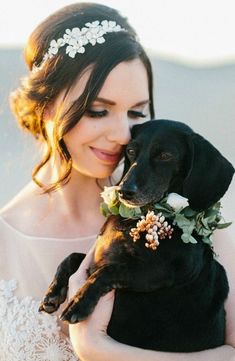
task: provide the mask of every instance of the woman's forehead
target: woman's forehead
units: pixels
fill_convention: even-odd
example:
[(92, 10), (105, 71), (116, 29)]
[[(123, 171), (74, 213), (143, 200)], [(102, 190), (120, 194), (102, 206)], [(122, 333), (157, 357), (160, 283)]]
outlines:
[[(138, 103), (149, 100), (148, 79), (147, 71), (143, 63), (138, 59), (134, 59), (134, 60), (122, 62), (112, 69), (108, 75), (98, 95), (98, 98), (106, 99), (116, 104), (123, 103), (130, 103), (132, 106)], [(92, 67), (89, 67), (76, 79), (68, 91), (62, 91), (58, 98), (59, 103), (65, 96), (65, 101), (70, 103), (76, 100), (83, 92), (92, 71)]]
[(139, 59), (135, 59), (135, 60), (123, 62), (119, 64), (111, 71), (107, 77), (99, 94), (99, 97), (105, 98), (109, 98), (114, 101), (119, 99), (130, 99), (134, 103), (138, 103), (149, 98), (148, 85), (148, 80), (147, 71), (144, 65)]

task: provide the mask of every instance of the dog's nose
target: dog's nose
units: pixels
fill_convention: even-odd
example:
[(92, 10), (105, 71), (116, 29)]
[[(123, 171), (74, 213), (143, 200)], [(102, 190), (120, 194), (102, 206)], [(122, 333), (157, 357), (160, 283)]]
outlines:
[(132, 185), (124, 185), (120, 188), (119, 193), (123, 199), (127, 199), (128, 200), (133, 198), (133, 196), (137, 193), (138, 189), (136, 185), (134, 184), (130, 184)]

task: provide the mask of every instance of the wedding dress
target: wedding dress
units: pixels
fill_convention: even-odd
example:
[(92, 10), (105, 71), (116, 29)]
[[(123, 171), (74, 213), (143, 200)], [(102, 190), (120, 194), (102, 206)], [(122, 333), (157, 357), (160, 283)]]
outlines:
[(26, 235), (17, 230), (0, 217), (0, 361), (74, 361), (78, 360), (73, 351), (68, 336), (68, 327), (58, 320), (57, 314), (60, 314), (61, 310), (55, 315), (50, 315), (38, 312), (39, 303), (43, 296), (45, 291), (52, 280), (58, 265), (66, 256), (81, 249), (86, 253), (95, 241), (95, 236), (72, 239), (65, 239), (45, 238)]

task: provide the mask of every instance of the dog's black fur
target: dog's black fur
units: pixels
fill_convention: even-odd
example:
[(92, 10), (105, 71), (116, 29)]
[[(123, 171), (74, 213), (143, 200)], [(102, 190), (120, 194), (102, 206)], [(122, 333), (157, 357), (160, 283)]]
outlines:
[[(160, 246), (154, 251), (146, 248), (144, 236), (134, 244), (129, 234), (130, 229), (136, 225), (136, 220), (127, 220), (117, 216), (110, 216), (104, 225), (97, 240), (93, 262), (88, 270), (89, 278), (83, 287), (79, 290), (62, 314), (62, 319), (74, 323), (84, 319), (92, 312), (100, 296), (115, 288), (116, 294), (113, 312), (108, 328), (108, 334), (122, 343), (154, 350), (186, 352), (197, 351), (223, 345), (225, 338), (225, 317), (224, 302), (228, 294), (228, 282), (224, 268), (216, 261), (211, 247), (203, 242), (197, 234), (192, 234), (197, 240), (197, 244), (185, 243), (181, 240), (181, 230), (174, 226), (173, 238), (160, 241)], [(156, 120), (132, 127), (132, 140), (126, 148), (124, 177), (120, 185), (120, 192), (123, 199), (130, 204), (142, 206), (160, 200), (167, 193), (175, 192), (189, 199), (190, 207), (199, 211), (204, 210), (219, 200), (225, 193), (232, 179), (234, 170), (231, 164), (206, 140), (183, 123), (169, 120)], [(53, 313), (65, 299), (67, 293), (69, 276), (77, 270), (84, 255), (74, 253), (65, 259), (58, 268), (56, 275), (39, 309)], [(136, 165), (131, 167), (135, 161)]]

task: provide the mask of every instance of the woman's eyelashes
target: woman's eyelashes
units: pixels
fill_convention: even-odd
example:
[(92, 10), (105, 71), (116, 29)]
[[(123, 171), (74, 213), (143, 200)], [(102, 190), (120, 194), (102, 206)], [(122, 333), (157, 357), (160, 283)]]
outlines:
[(129, 112), (128, 110), (128, 115), (133, 119), (141, 118), (145, 118), (148, 116), (142, 112), (138, 111), (130, 110)]
[[(107, 111), (109, 110), (96, 110), (88, 109), (86, 112), (87, 116), (88, 116), (92, 118), (99, 118), (107, 116), (109, 112)], [(132, 119), (145, 118), (147, 117), (147, 115), (140, 111), (130, 110), (127, 112), (128, 116)]]
[(97, 111), (90, 109), (89, 108), (86, 112), (89, 117), (94, 118), (100, 118), (106, 116), (108, 113), (108, 111), (106, 110)]

